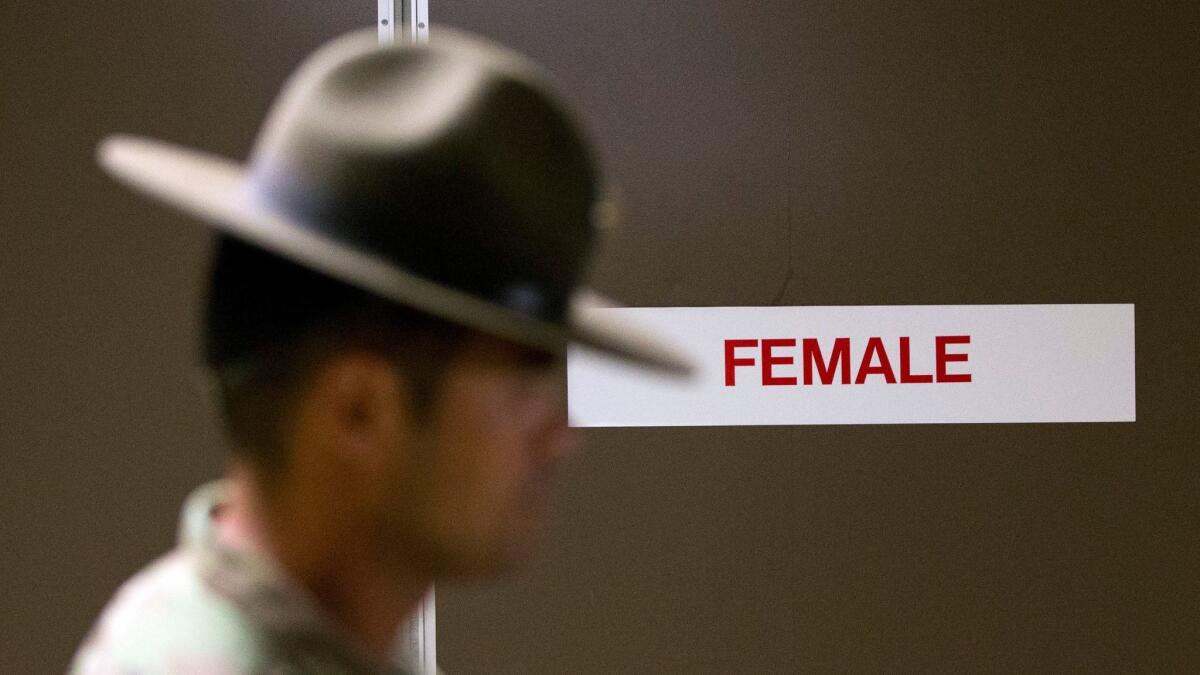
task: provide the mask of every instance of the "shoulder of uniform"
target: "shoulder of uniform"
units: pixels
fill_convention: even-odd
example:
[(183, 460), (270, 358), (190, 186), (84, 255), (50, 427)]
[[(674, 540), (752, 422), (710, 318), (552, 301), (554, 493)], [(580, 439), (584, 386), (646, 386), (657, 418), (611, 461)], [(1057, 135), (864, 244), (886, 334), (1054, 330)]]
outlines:
[(81, 675), (120, 672), (255, 672), (266, 642), (262, 629), (254, 624), (231, 602), (205, 586), (198, 573), (195, 560), (183, 551), (175, 551), (153, 563), (124, 583), (105, 608), (75, 658), (70, 673)]

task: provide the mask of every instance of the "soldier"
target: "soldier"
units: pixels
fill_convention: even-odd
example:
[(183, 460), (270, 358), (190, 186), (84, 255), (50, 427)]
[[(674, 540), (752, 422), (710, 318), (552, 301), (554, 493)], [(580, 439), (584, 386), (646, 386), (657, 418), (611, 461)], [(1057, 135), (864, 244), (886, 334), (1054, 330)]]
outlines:
[(269, 116), (246, 166), (148, 139), (115, 136), (101, 144), (100, 161), (116, 178), (209, 222), (220, 233), (210, 275), (204, 324), (204, 359), (232, 449), (225, 478), (196, 490), (184, 507), (178, 548), (126, 582), (99, 620), (71, 667), (78, 673), (219, 672), (399, 673), (394, 647), (398, 627), (434, 581), (492, 576), (526, 559), (543, 526), (547, 497), (556, 469), (576, 443), (566, 421), (561, 355), (572, 341), (673, 373), (687, 369), (671, 352), (625, 326), (600, 323), (580, 282), (595, 241), (600, 201), (597, 176), (585, 142), (534, 64), (477, 38), (444, 30), (429, 47), (379, 46), (370, 32), (345, 36), (318, 50), (292, 77)]

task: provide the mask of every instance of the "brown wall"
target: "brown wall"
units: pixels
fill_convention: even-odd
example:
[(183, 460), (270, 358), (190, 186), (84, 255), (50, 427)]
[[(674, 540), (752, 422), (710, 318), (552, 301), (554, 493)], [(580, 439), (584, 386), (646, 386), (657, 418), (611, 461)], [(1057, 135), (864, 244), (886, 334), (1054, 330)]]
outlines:
[[(795, 272), (780, 301), (791, 304), (1136, 302), (1139, 421), (1132, 424), (925, 426), (596, 430), (564, 486), (556, 527), (540, 559), (517, 580), (439, 591), (441, 664), (449, 673), (969, 672), (1200, 671), (1200, 472), (1195, 405), (1200, 77), (1196, 10), (1182, 3), (935, 2), (431, 2), (433, 25), (460, 25), (500, 39), (548, 64), (590, 123), (625, 198), (627, 222), (596, 268), (597, 286), (636, 305), (756, 305), (777, 297), (791, 257)], [(190, 488), (220, 470), (219, 438), (192, 378), (197, 287), (210, 241), (205, 229), (119, 189), (95, 170), (93, 144), (109, 130), (135, 131), (242, 157), (277, 86), (302, 55), (330, 36), (374, 20), (373, 2), (107, 2), (4, 3), (0, 18), (0, 491), (0, 673), (57, 672), (118, 582), (172, 542), (177, 505)]]

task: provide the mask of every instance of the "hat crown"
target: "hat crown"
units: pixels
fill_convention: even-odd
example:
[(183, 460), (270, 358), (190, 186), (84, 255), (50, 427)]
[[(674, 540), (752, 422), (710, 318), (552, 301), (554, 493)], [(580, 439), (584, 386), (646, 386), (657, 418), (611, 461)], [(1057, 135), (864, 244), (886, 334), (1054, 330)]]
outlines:
[(447, 31), (426, 47), (379, 46), (369, 31), (341, 38), (315, 53), (290, 80), (270, 114), (250, 159), (253, 196), (307, 229), (426, 278), (546, 319), (561, 319), (571, 292), (581, 279), (594, 237), (593, 212), (597, 201), (596, 172), (586, 144), (570, 116), (550, 92), (543, 75), (524, 58), (467, 36)]

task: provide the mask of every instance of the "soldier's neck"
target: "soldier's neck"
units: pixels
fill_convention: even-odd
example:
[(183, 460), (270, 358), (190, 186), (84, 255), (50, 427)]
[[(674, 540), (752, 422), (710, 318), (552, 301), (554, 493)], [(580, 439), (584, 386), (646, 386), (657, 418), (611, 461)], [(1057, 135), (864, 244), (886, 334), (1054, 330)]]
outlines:
[(382, 663), (393, 657), (401, 623), (416, 609), (433, 581), (417, 573), (406, 574), (392, 565), (385, 566), (377, 561), (367, 539), (329, 515), (329, 510), (316, 505), (303, 490), (290, 490), (286, 486), (272, 491), (268, 500), (253, 472), (236, 464), (228, 473), (229, 501), (218, 516), (218, 535), (223, 545), (244, 550), (254, 550), (270, 557), (319, 601), (327, 613), (359, 640), (361, 646)]

